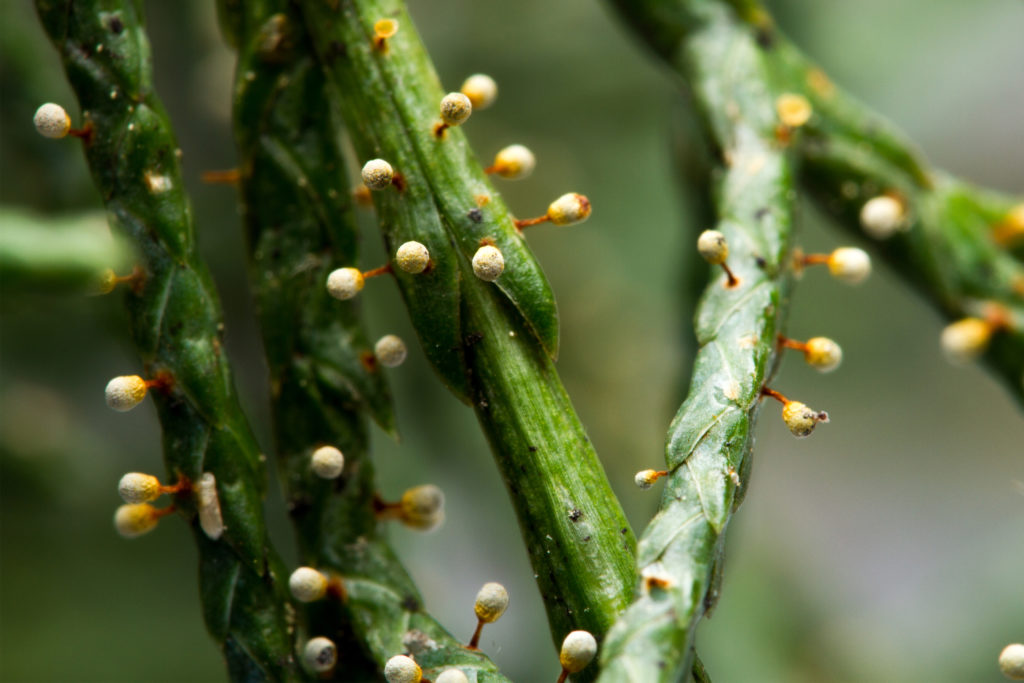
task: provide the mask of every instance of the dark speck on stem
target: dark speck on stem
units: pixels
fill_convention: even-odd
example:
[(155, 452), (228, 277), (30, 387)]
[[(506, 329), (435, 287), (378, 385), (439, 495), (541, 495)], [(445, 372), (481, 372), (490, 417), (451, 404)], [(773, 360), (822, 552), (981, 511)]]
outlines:
[(770, 29), (766, 28), (759, 28), (756, 33), (756, 39), (759, 46), (765, 50), (769, 50), (773, 48), (775, 40), (774, 35)]

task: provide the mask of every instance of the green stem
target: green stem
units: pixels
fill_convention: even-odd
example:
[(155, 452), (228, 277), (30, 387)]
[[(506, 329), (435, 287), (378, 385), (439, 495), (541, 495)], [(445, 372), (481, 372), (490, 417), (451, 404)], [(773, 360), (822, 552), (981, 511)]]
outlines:
[[(433, 134), (443, 90), (401, 1), (342, 0), (334, 5), (309, 0), (301, 8), (330, 81), (343, 93), (342, 111), (360, 161), (382, 156), (403, 176), (403, 187), (373, 193), (384, 237), (391, 250), (412, 238), (427, 245), (435, 267), (420, 275), (395, 274), (428, 357), (455, 394), (474, 405), (512, 495), (548, 613), (554, 640), (559, 643), (569, 629), (584, 628), (601, 636), (627, 602), (633, 579), (633, 536), (549, 359), (557, 349), (557, 320), (551, 291), (498, 194), (494, 191), (458, 128), (450, 128), (440, 140)], [(505, 272), (493, 286), (475, 278), (468, 262), (484, 238), (494, 242), (505, 255)], [(384, 52), (374, 47), (373, 26), (381, 18), (397, 19), (400, 27)]]
[(676, 681), (693, 667), (693, 635), (698, 621), (716, 602), (726, 526), (744, 495), (751, 463), (753, 429), (763, 388), (778, 361), (776, 337), (782, 330), (791, 282), (788, 260), (793, 220), (792, 167), (775, 138), (774, 94), (764, 85), (768, 76), (757, 45), (757, 36), (720, 3), (698, 0), (631, 2), (615, 2), (625, 19), (687, 79), (721, 160), (715, 199), (719, 229), (729, 242), (728, 262), (741, 281), (737, 288), (723, 287), (724, 277), (716, 268), (694, 317), (698, 344), (690, 391), (669, 429), (666, 457), (671, 472), (659, 511), (640, 539), (638, 554), (641, 577), (636, 599), (610, 633), (601, 655), (602, 680)]
[[(357, 233), (348, 188), (337, 183), (347, 164), (332, 114), (335, 107), (301, 21), (284, 1), (268, 0), (239, 7), (221, 2), (222, 25), (231, 25), (239, 50), (235, 95), (235, 127), (241, 161), (243, 214), (249, 236), (254, 286), (257, 296), (271, 376), (275, 439), (289, 511), (296, 527), (302, 562), (341, 577), (348, 596), (339, 609), (333, 601), (310, 606), (308, 634), (330, 636), (340, 649), (335, 681), (377, 676), (388, 658), (410, 650), (417, 631), (430, 646), (414, 652), (426, 675), (433, 678), (444, 668), (458, 666), (481, 681), (505, 681), (484, 654), (468, 650), (424, 610), (422, 597), (390, 547), (373, 511), (374, 481), (365, 414), (372, 414), (386, 431), (395, 432), (391, 404), (381, 371), (364, 362), (371, 350), (354, 301), (338, 302), (327, 294), (324, 283), (335, 264), (357, 263)], [(310, 453), (322, 444), (334, 445), (345, 454), (345, 471), (338, 480), (324, 481), (310, 472)]]
[(176, 495), (175, 505), (192, 526), (199, 553), (200, 590), (207, 627), (224, 651), (232, 680), (296, 680), (302, 677), (295, 661), (286, 613), (283, 567), (268, 542), (261, 506), (265, 473), (258, 447), (240, 407), (222, 345), (221, 311), (212, 280), (198, 255), (188, 201), (183, 188), (177, 146), (162, 106), (153, 93), (149, 54), (139, 3), (114, 0), (38, 0), (37, 8), (45, 30), (61, 54), (67, 74), (81, 106), (83, 123), (93, 132), (85, 144), (85, 154), (113, 225), (136, 243), (145, 273), (144, 287), (125, 293), (133, 338), (148, 377), (164, 371), (174, 379), (171, 387), (153, 392), (163, 432), (164, 458), (171, 478), (184, 476), (194, 481), (208, 471), (215, 476), (225, 531), (219, 539), (208, 538), (198, 525), (195, 502), (190, 491)]
[(520, 324), (507, 301), (481, 287), (465, 287), (464, 293), (464, 327), (469, 340), (467, 348), (476, 414), (493, 451), (504, 480), (512, 496), (549, 619), (552, 635), (559, 643), (570, 630), (585, 629), (601, 637), (628, 603), (629, 588), (632, 584), (634, 543), (631, 531), (612, 495), (597, 456), (576, 416), (551, 361)]

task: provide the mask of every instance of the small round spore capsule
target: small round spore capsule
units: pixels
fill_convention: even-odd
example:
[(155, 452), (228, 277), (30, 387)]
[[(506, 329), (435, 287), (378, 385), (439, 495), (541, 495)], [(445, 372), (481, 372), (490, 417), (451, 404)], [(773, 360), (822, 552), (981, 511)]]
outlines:
[(560, 662), (563, 668), (571, 674), (581, 671), (593, 660), (597, 652), (597, 642), (593, 635), (587, 631), (577, 630), (569, 633), (564, 640), (560, 652)]
[(491, 170), (503, 178), (511, 180), (517, 180), (524, 179), (532, 173), (536, 165), (536, 159), (531, 150), (521, 144), (514, 144), (501, 149), (496, 155)]
[(551, 223), (558, 226), (562, 226), (585, 221), (591, 213), (592, 208), (589, 200), (586, 196), (576, 193), (566, 193), (555, 200), (548, 206), (547, 216)]
[(157, 477), (148, 474), (132, 472), (124, 475), (119, 482), (118, 487), (119, 494), (126, 503), (135, 504), (151, 501), (157, 498), (161, 492), (161, 485)]
[(500, 250), (493, 246), (486, 245), (479, 248), (472, 258), (472, 265), (474, 274), (480, 279), (489, 282), (497, 280), (504, 270), (504, 259)]
[(311, 672), (322, 673), (332, 670), (337, 662), (337, 648), (332, 640), (322, 636), (310, 639), (303, 649), (302, 661), (305, 667)]
[(129, 411), (138, 405), (144, 398), (147, 392), (147, 382), (141, 377), (136, 375), (115, 377), (108, 382), (105, 389), (105, 397), (107, 405), (114, 410), (121, 412)]
[(443, 523), (445, 516), (444, 511), (445, 497), (443, 491), (435, 485), (429, 484), (414, 487), (405, 491), (401, 499), (401, 520), (409, 527), (424, 531), (430, 531), (436, 529)]
[(56, 103), (47, 103), (40, 106), (34, 114), (33, 121), (37, 132), (47, 138), (57, 139), (65, 137), (71, 129), (71, 120), (65, 109)]
[(337, 269), (331, 272), (327, 279), (326, 286), (329, 294), (333, 297), (340, 300), (346, 300), (354, 297), (363, 289), (365, 282), (362, 272), (355, 268), (349, 267)]
[(289, 589), (294, 598), (304, 603), (314, 602), (324, 597), (328, 586), (328, 580), (322, 573), (310, 567), (298, 567), (289, 578)]
[(1005, 676), (1012, 680), (1024, 680), (1024, 644), (1015, 643), (1006, 646), (1001, 652), (998, 660), (1000, 669)]
[(403, 655), (397, 655), (389, 659), (386, 663), (384, 671), (385, 678), (388, 683), (419, 683), (422, 678), (422, 671), (419, 665), (410, 657)]
[(435, 679), (435, 683), (469, 683), (468, 677), (460, 669), (450, 668), (444, 671)]
[(334, 479), (340, 476), (344, 467), (344, 456), (340, 450), (332, 446), (321, 446), (312, 453), (311, 460), (311, 467), (314, 473), (319, 477), (325, 479)]
[(374, 23), (374, 34), (376, 40), (384, 40), (392, 37), (397, 34), (399, 27), (399, 23), (397, 20), (389, 18), (383, 18)]
[(484, 585), (477, 594), (474, 606), (475, 613), (479, 620), (488, 623), (493, 623), (501, 617), (509, 605), (509, 595), (502, 583), (490, 582)]
[(654, 484), (662, 475), (657, 470), (651, 469), (647, 469), (637, 472), (634, 478), (634, 483), (640, 488), (645, 490), (651, 488)]
[(496, 83), (493, 78), (485, 74), (475, 74), (468, 77), (461, 86), (461, 93), (469, 98), (473, 110), (482, 110), (492, 105), (496, 98), (498, 93), (498, 88)]
[(95, 293), (100, 295), (110, 293), (114, 289), (118, 282), (118, 277), (112, 269), (106, 268), (101, 272), (95, 285)]
[(390, 163), (382, 159), (373, 159), (366, 162), (363, 167), (361, 173), (362, 180), (366, 187), (372, 190), (383, 190), (390, 186), (394, 177), (394, 171)]
[(986, 350), (991, 339), (992, 329), (991, 325), (982, 319), (969, 317), (954, 322), (946, 326), (941, 333), (941, 347), (949, 360), (959, 363), (967, 363), (983, 354)]
[(823, 337), (815, 337), (808, 340), (805, 345), (804, 355), (806, 362), (820, 372), (829, 372), (836, 369), (842, 362), (842, 351), (840, 346), (831, 339)]
[(843, 247), (835, 250), (829, 255), (827, 264), (830, 272), (834, 277), (850, 284), (859, 284), (867, 278), (871, 271), (871, 261), (867, 253), (861, 249), (853, 247)]
[(378, 340), (374, 347), (374, 354), (377, 360), (381, 365), (391, 368), (401, 365), (405, 360), (407, 356), (407, 349), (402, 339), (395, 335), (386, 335)]
[(132, 538), (140, 536), (149, 532), (155, 528), (159, 520), (163, 515), (162, 511), (146, 503), (122, 505), (116, 510), (114, 520), (116, 531), (125, 538)]
[(729, 253), (728, 244), (724, 234), (716, 230), (705, 230), (699, 237), (697, 243), (697, 250), (703, 259), (712, 265), (720, 265), (726, 261)]
[(805, 124), (810, 118), (812, 114), (812, 108), (810, 103), (807, 98), (799, 94), (790, 93), (786, 93), (779, 96), (776, 100), (775, 104), (777, 113), (782, 123), (791, 128), (796, 128)]
[(460, 92), (449, 93), (442, 98), (440, 105), (440, 115), (443, 122), (449, 126), (457, 126), (465, 122), (471, 115), (473, 108), (470, 98)]
[(430, 259), (429, 251), (426, 246), (419, 242), (415, 241), (408, 241), (399, 246), (396, 252), (395, 261), (399, 269), (410, 274), (418, 274), (423, 272), (428, 266)]
[(828, 421), (828, 414), (821, 412), (816, 412), (803, 403), (796, 401), (790, 401), (784, 405), (782, 415), (784, 422), (793, 435), (799, 438), (807, 437), (811, 434), (818, 423)]
[(881, 195), (870, 199), (862, 206), (859, 217), (862, 229), (870, 236), (880, 240), (887, 239), (903, 227), (905, 215), (903, 204), (897, 198), (887, 195)]

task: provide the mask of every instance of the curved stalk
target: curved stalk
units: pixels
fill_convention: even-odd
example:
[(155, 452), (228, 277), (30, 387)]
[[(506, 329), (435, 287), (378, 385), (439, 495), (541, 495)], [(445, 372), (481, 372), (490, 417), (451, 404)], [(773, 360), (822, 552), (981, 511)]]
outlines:
[(169, 476), (196, 481), (205, 473), (214, 474), (225, 529), (220, 539), (211, 539), (200, 529), (192, 490), (176, 494), (174, 504), (190, 524), (199, 552), (200, 591), (207, 628), (223, 650), (231, 677), (238, 680), (296, 680), (303, 677), (293, 656), (292, 634), (286, 612), (286, 574), (267, 537), (260, 501), (266, 485), (263, 458), (238, 401), (227, 359), (222, 352), (221, 308), (210, 275), (198, 255), (190, 210), (181, 176), (177, 145), (162, 106), (153, 92), (149, 54), (139, 3), (116, 0), (38, 0), (37, 8), (45, 30), (61, 54), (67, 75), (80, 103), (84, 127), (90, 131), (83, 144), (90, 169), (114, 227), (135, 242), (145, 276), (142, 286), (125, 293), (133, 339), (148, 377), (162, 373), (170, 378), (154, 396), (163, 433), (164, 456)]
[(641, 576), (635, 600), (610, 632), (601, 654), (601, 681), (676, 681), (694, 666), (693, 643), (697, 623), (716, 601), (726, 529), (732, 514), (742, 500), (751, 467), (752, 437), (762, 391), (778, 361), (777, 335), (782, 332), (793, 274), (788, 265), (793, 218), (793, 167), (775, 137), (776, 121), (772, 91), (764, 86), (768, 75), (753, 33), (718, 2), (635, 3), (624, 0), (616, 6), (639, 33), (650, 39), (664, 58), (687, 78), (720, 160), (714, 197), (718, 225), (729, 243), (729, 263), (741, 282), (735, 287), (725, 287), (725, 276), (716, 268), (698, 306), (695, 321), (698, 346), (689, 393), (669, 429), (665, 455), (670, 474), (659, 511), (640, 538), (637, 561)]
[[(458, 128), (449, 128), (441, 138), (434, 133), (443, 91), (402, 3), (395, 0), (326, 3), (309, 0), (300, 6), (329, 79), (342, 95), (341, 109), (360, 160), (384, 157), (402, 177), (402, 186), (372, 194), (389, 251), (413, 238), (428, 246), (434, 266), (428, 273), (395, 275), (428, 356), (452, 391), (474, 406), (509, 488), (548, 612), (553, 639), (559, 643), (569, 629), (588, 629), (600, 637), (627, 603), (633, 579), (633, 537), (594, 452), (555, 372), (551, 357), (557, 349), (557, 320), (549, 287), (499, 196), (492, 188)], [(475, 278), (468, 263), (483, 239), (494, 243), (505, 255), (505, 273), (492, 285)], [(375, 43), (373, 25), (382, 18), (397, 19), (400, 29), (381, 50)]]
[[(288, 508), (297, 532), (301, 562), (341, 578), (347, 599), (313, 604), (309, 609), (308, 636), (330, 636), (340, 650), (333, 680), (376, 677), (392, 655), (413, 651), (425, 674), (433, 679), (442, 668), (458, 666), (481, 681), (506, 681), (483, 653), (468, 650), (425, 611), (419, 592), (393, 552), (374, 513), (374, 468), (368, 452), (367, 413), (389, 432), (395, 432), (392, 406), (380, 368), (365, 361), (372, 353), (355, 301), (339, 302), (329, 296), (323, 284), (335, 265), (358, 262), (357, 231), (344, 175), (347, 164), (333, 115), (335, 107), (301, 21), (285, 1), (269, 0), (237, 6), (221, 2), (221, 22), (232, 27), (239, 50), (235, 92), (235, 129), (239, 152), (243, 215), (249, 238), (252, 280), (257, 297), (271, 377), (275, 440)], [(310, 452), (326, 443), (343, 451), (346, 469), (337, 480), (322, 480), (310, 470)]]

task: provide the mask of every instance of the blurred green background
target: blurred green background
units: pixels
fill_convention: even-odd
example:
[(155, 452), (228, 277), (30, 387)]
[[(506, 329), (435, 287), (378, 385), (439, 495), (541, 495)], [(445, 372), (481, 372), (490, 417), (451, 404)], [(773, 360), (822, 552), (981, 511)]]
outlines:
[[(830, 411), (834, 421), (807, 440), (795, 441), (769, 408), (761, 423), (749, 496), (731, 528), (723, 598), (698, 635), (698, 647), (715, 681), (999, 681), (995, 658), (1005, 643), (1024, 639), (1024, 421), (1006, 391), (978, 367), (950, 367), (938, 352), (939, 317), (880, 265), (867, 285), (850, 289), (811, 271), (796, 294), (789, 332), (798, 339), (824, 333), (843, 344), (847, 361), (837, 373), (821, 377), (791, 357), (774, 384), (787, 394)], [(586, 192), (596, 208), (588, 224), (567, 230), (537, 228), (529, 237), (557, 293), (562, 319), (561, 373), (638, 533), (657, 505), (658, 494), (633, 488), (632, 473), (661, 464), (664, 432), (683, 394), (682, 378), (692, 353), (681, 269), (700, 225), (690, 225), (673, 155), (685, 103), (674, 82), (595, 0), (493, 2), (412, 0), (411, 8), (445, 83), (454, 89), (476, 70), (493, 74), (502, 89), (496, 107), (473, 117), (466, 130), (483, 160), (511, 141), (534, 149), (540, 164), (530, 180), (499, 186), (520, 216), (542, 212), (550, 199), (566, 191)], [(7, 681), (218, 681), (225, 672), (198, 613), (194, 551), (184, 527), (171, 518), (152, 535), (127, 543), (112, 532), (117, 480), (125, 470), (163, 472), (152, 406), (122, 416), (107, 409), (101, 395), (107, 378), (137, 371), (118, 297), (55, 297), (3, 289), (0, 381), (0, 679)], [(781, 26), (843, 85), (904, 127), (936, 164), (997, 189), (1024, 192), (1024, 40), (1024, 5), (1018, 2), (781, 0), (772, 4)], [(553, 681), (559, 669), (512, 511), (471, 413), (444, 393), (417, 350), (406, 365), (390, 374), (397, 397), (401, 444), (376, 434), (375, 453), (386, 497), (428, 480), (448, 492), (448, 522), (427, 536), (396, 528), (392, 538), (424, 592), (426, 604), (454, 633), (469, 638), (476, 585), (495, 579), (508, 585), (513, 602), (505, 618), (485, 630), (482, 645), (515, 681)], [(232, 189), (199, 184), (199, 172), (235, 164), (229, 117), (232, 56), (220, 41), (211, 2), (147, 2), (158, 86), (179, 135), (203, 252), (211, 264), (226, 307), (228, 347), (247, 409), (264, 445), (269, 443), (265, 368), (246, 283), (240, 228)], [(28, 0), (6, 0), (0, 4), (0, 202), (48, 215), (99, 210), (78, 143), (43, 140), (32, 131), (31, 114), (42, 101), (63, 102), (76, 119), (78, 110)], [(371, 334), (413, 335), (393, 286), (382, 283), (364, 292)], [(823, 250), (850, 241), (807, 208), (801, 238), (804, 247)], [(267, 508), (278, 547), (290, 559), (295, 553), (275, 486)], [(364, 268), (384, 260), (371, 216), (365, 215)]]

